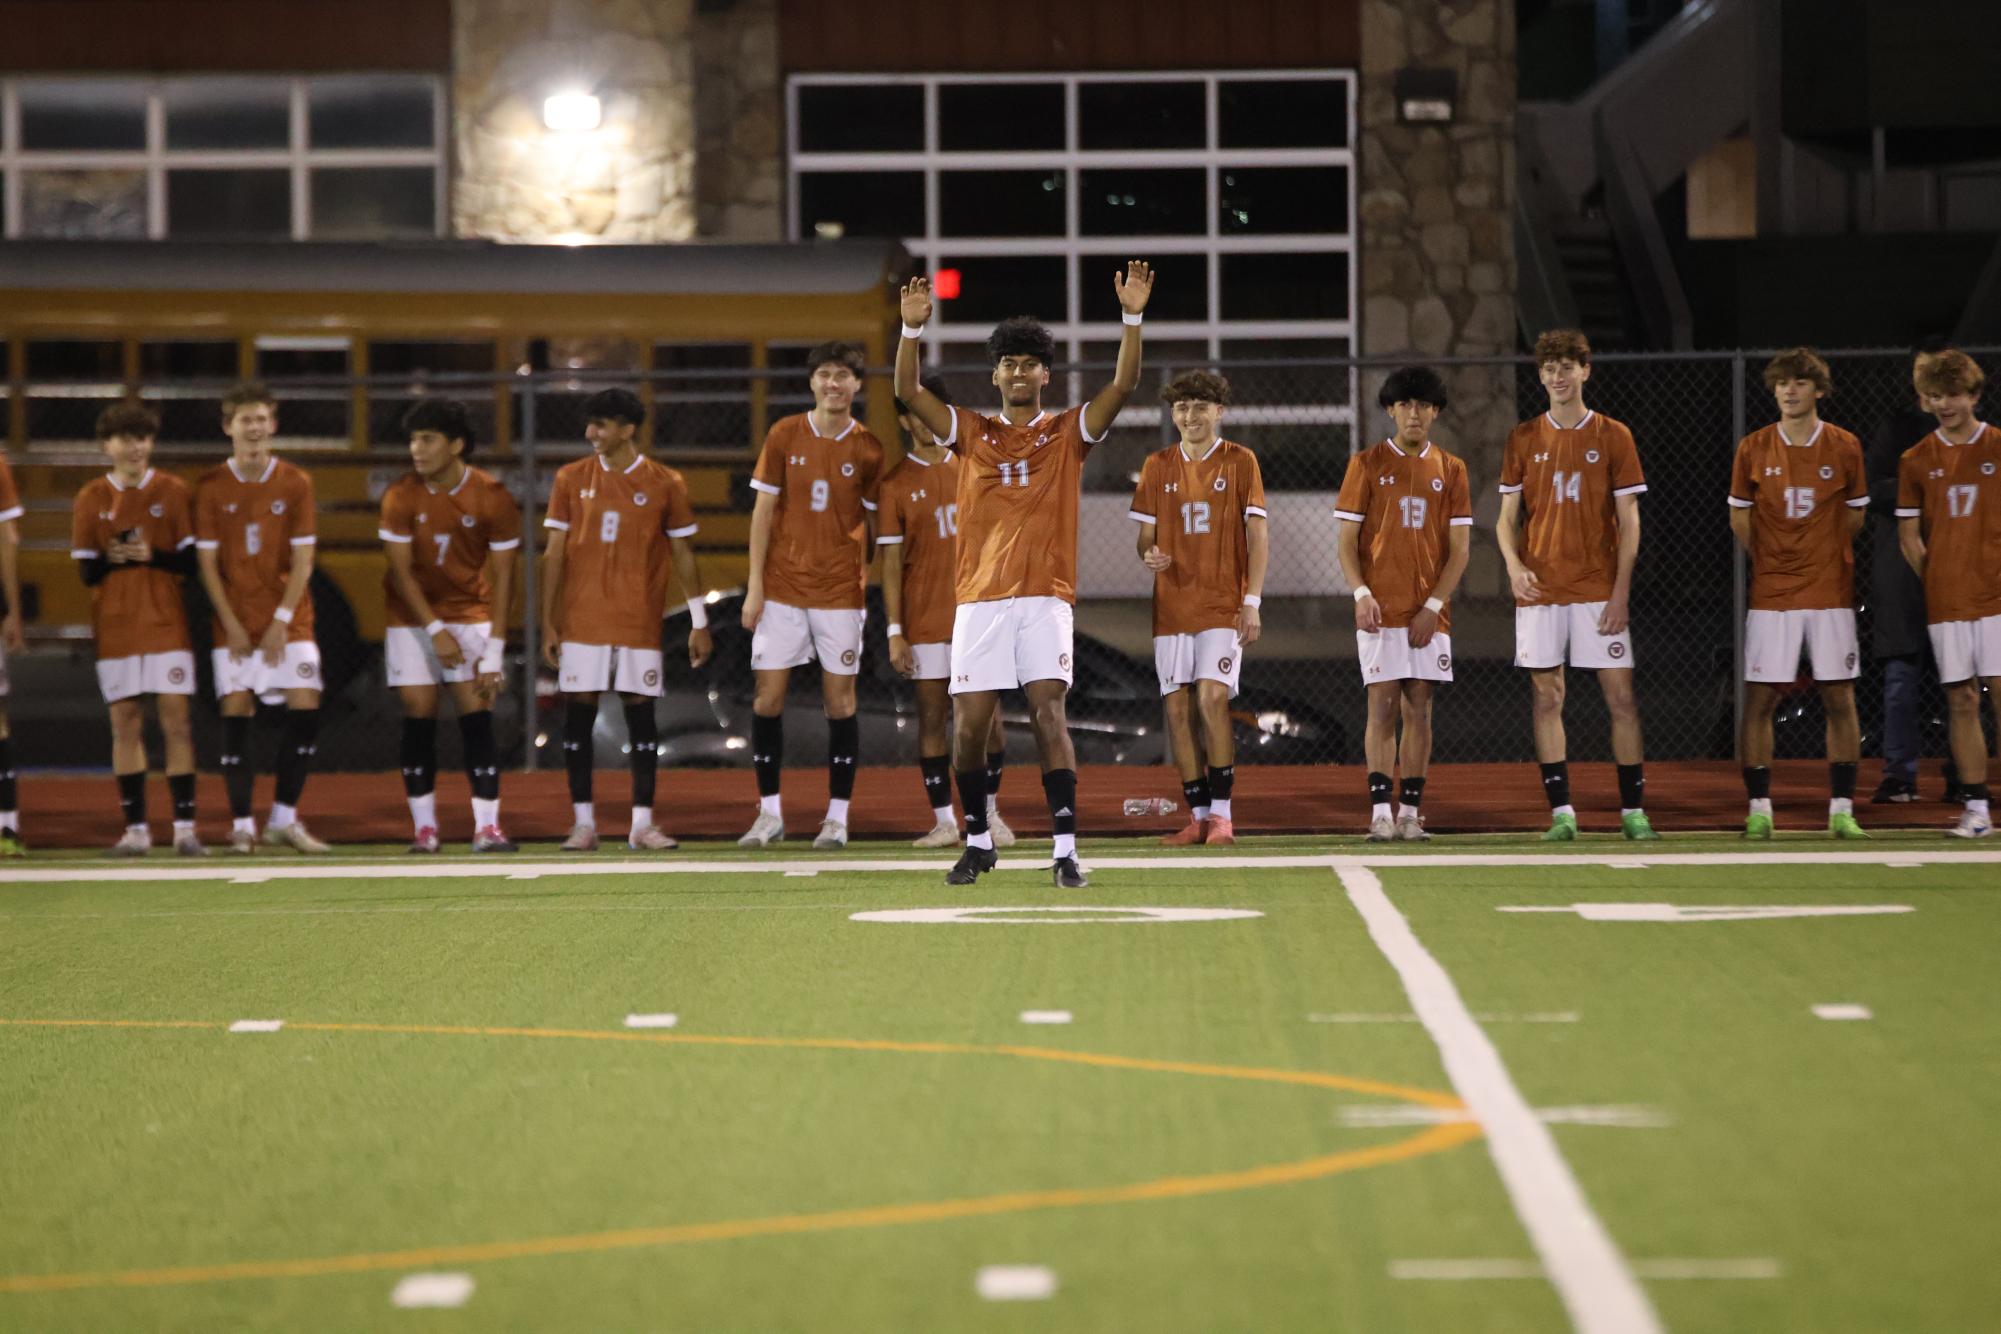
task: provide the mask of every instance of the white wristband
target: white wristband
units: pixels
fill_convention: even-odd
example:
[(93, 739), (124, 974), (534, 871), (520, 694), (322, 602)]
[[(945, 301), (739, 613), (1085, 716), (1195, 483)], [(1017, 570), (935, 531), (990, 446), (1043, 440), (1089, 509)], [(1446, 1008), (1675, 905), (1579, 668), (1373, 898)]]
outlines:
[(1353, 591), (1353, 597), (1358, 602), (1362, 599), (1373, 596), (1370, 588), (1366, 585), (1362, 585), (1356, 587)]
[(707, 629), (709, 624), (704, 599), (700, 597), (688, 599), (686, 603), (693, 629)]
[(294, 611), (281, 606), (273, 612), (273, 619), (278, 622), (289, 625), (294, 621)]
[(1138, 327), (1143, 323), (1143, 313), (1138, 313), (1124, 312), (1122, 315), (1122, 320), (1125, 325)]
[(445, 623), (440, 619), (433, 618), (423, 629), (427, 637), (434, 637), (446, 629)]
[(504, 665), (505, 640), (490, 638), (485, 641), (478, 666), (478, 673), (483, 675), (500, 673)]
[(1437, 613), (1443, 611), (1444, 603), (1442, 599), (1435, 597), (1429, 597), (1424, 604), (1425, 609)]
[(903, 339), (914, 340), (921, 338), (922, 332), (922, 326), (912, 326), (906, 323), (902, 325), (901, 335)]
[(1255, 609), (1261, 607), (1261, 596), (1254, 594), (1245, 594), (1242, 600), (1242, 605)]
[(886, 633), (889, 638), (900, 637), (904, 635), (904, 627), (899, 623), (892, 622), (888, 625)]

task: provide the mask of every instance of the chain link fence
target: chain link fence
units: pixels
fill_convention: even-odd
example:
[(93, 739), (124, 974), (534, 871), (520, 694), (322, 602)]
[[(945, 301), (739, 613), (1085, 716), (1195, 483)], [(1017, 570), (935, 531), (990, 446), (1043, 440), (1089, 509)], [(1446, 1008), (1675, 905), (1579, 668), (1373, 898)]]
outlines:
[[(802, 370), (701, 366), (637, 374), (550, 372), (271, 381), (280, 402), (280, 453), (316, 475), (322, 538), (313, 590), (328, 684), (320, 753), (325, 768), (394, 769), (400, 712), (384, 682), (380, 649), (382, 560), (374, 523), (383, 489), (407, 467), (400, 413), (425, 392), (461, 397), (472, 407), (481, 437), (474, 462), (505, 480), (537, 536), (555, 469), (588, 453), (582, 404), (596, 388), (637, 385), (650, 406), (649, 447), (687, 476), (702, 530), (696, 540), (719, 629), (715, 661), (697, 672), (685, 666), (685, 611), (664, 623), (669, 695), (662, 705), (662, 753), (667, 764), (747, 765), (749, 636), (733, 625), (747, 561), (750, 468), (767, 423), (811, 406)], [(1245, 654), (1239, 710), (1261, 742), (1240, 750), (1240, 762), (1359, 762), (1365, 697), (1355, 660), (1352, 602), (1336, 562), (1333, 503), (1351, 451), (1389, 432), (1373, 394), (1392, 364), (1342, 360), (1210, 360), (1156, 348), (1137, 391), (1087, 466), (1080, 537), (1076, 722), (1082, 761), (1144, 763), (1164, 758), (1151, 652), (1150, 577), (1138, 562), (1127, 504), (1143, 457), (1175, 440), (1158, 388), (1181, 369), (1219, 369), (1234, 388), (1223, 432), (1258, 453), (1268, 494), (1273, 547), (1260, 642)], [(1604, 355), (1596, 359), (1586, 401), (1633, 428), (1649, 483), (1631, 605), (1638, 691), (1651, 759), (1730, 758), (1738, 715), (1744, 564), (1728, 530), (1726, 500), (1734, 442), (1778, 415), (1761, 377), (1769, 352)], [(1475, 502), (1474, 556), (1452, 611), (1456, 682), (1438, 694), (1435, 755), (1439, 761), (1524, 761), (1531, 755), (1529, 682), (1513, 665), (1513, 607), (1495, 540), (1501, 446), (1510, 428), (1546, 407), (1532, 362), (1519, 358), (1433, 359), (1453, 399), (1433, 435), (1467, 463)], [(23, 765), (99, 767), (109, 748), (81, 616), (49, 613), (85, 605), (72, 589), (30, 589), (37, 650), (15, 665), (14, 726)], [(1829, 352), (1835, 387), (1822, 415), (1862, 437), (1875, 478), (1893, 481), (1896, 455), (1931, 428), (1917, 407), (1907, 351)], [(24, 546), (41, 555), (66, 549), (69, 497), (102, 466), (87, 424), (117, 389), (97, 397), (74, 393), (29, 415), (43, 424), (13, 466), (33, 475)], [(551, 673), (537, 663), (539, 568), (523, 561), (499, 736), (510, 767), (560, 764), (558, 711)], [(1913, 579), (1876, 581), (1872, 566), (1898, 560), (1887, 504), (1856, 543), (1864, 670), (1858, 689), (1867, 755), (1877, 753), (1883, 698), (1875, 632), (1882, 599), (1922, 599)], [(864, 753), (880, 764), (914, 759), (914, 700), (887, 664), (878, 602), (863, 655)], [(227, 443), (201, 422), (224, 385), (168, 381), (142, 387), (169, 419), (156, 462), (193, 480), (226, 457)], [(1568, 722), (1574, 760), (1610, 759), (1608, 722), (1593, 682), (1573, 680)], [(1777, 724), (1779, 755), (1819, 755), (1823, 726), (1815, 693), (1808, 682), (1788, 695)], [(1108, 363), (1060, 368), (1045, 397), (1052, 405), (1081, 402), (1111, 378)], [(994, 402), (984, 367), (940, 367), (959, 403)], [(1920, 711), (1925, 754), (1944, 754), (1943, 700), (1932, 680)], [(600, 762), (616, 764), (624, 739), (617, 710), (606, 710), (599, 738)], [(824, 728), (790, 728), (795, 763), (815, 763)], [(817, 713), (817, 675), (803, 668), (792, 682), (796, 708)], [(209, 616), (198, 586), (188, 590), (198, 649), (207, 650)], [(216, 753), (204, 651), (201, 754)], [(74, 571), (42, 558), (23, 578), (74, 582)], [(441, 729), (441, 764), (455, 764), (456, 728)], [(1991, 373), (2001, 373), (2001, 351), (1974, 350)], [(888, 391), (884, 371), (868, 378), (874, 396)]]

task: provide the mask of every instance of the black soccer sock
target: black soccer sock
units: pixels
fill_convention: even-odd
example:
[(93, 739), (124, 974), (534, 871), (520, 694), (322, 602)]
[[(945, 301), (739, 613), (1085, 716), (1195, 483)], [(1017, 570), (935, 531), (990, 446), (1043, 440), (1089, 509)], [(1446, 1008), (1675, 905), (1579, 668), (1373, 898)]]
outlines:
[(988, 774), (983, 767), (969, 770), (957, 770), (955, 776), (965, 817), (965, 828), (968, 838), (989, 833), (986, 784)]
[(1987, 783), (1961, 784), (1962, 801), (1987, 801), (1989, 797), (1989, 788)]
[(1392, 779), (1386, 774), (1372, 770), (1366, 777), (1371, 805), (1388, 805), (1392, 798)]
[(1405, 777), (1401, 779), (1398, 801), (1400, 806), (1416, 809), (1420, 806), (1426, 779), (1422, 777)]
[(1644, 765), (1640, 763), (1615, 765), (1622, 809), (1637, 810), (1643, 807), (1645, 786)]
[(142, 826), (147, 823), (146, 804), (147, 773), (143, 771), (131, 774), (120, 774), (116, 776), (125, 824), (129, 827), (137, 825)]
[(1209, 766), (1207, 773), (1207, 780), (1210, 796), (1216, 801), (1228, 801), (1233, 799), (1234, 779), (1234, 764), (1224, 766)]
[(1000, 790), (1004, 766), (1005, 750), (989, 750), (986, 755), (987, 791), (990, 800), (996, 798)]
[(414, 798), (434, 793), (436, 781), (436, 745), (437, 723), (436, 718), (406, 717), (402, 721), (400, 752), (401, 771), (407, 796)]
[(655, 800), (657, 772), (657, 721), (654, 702), (650, 699), (640, 703), (626, 703), (624, 710), (630, 747), (629, 762), (632, 775), (632, 806), (651, 809)]
[(228, 803), (232, 817), (239, 820), (251, 817), (254, 780), (254, 770), (250, 764), (247, 747), (253, 720), (252, 716), (224, 716), (223, 721), (223, 739), (219, 762), (223, 772)]
[(11, 736), (0, 736), (0, 811), (13, 812), (18, 810), (17, 778), (12, 756)]
[(1074, 835), (1077, 826), (1076, 809), (1077, 777), (1074, 769), (1060, 769), (1043, 773), (1043, 783), (1046, 800), (1051, 815), (1052, 832), (1057, 835)]
[(1859, 762), (1831, 762), (1829, 766), (1830, 775), (1831, 795), (1834, 799), (1854, 799)]
[(459, 715), (458, 724), (461, 734), (463, 760), (474, 799), (497, 800), (499, 796), (499, 759), (491, 710), (483, 709)]
[(170, 774), (167, 778), (173, 810), (173, 817), (176, 823), (193, 823), (196, 817), (196, 775), (192, 772), (181, 774)]
[(1552, 810), (1572, 804), (1571, 799), (1567, 761), (1540, 764), (1541, 776), (1547, 803)]
[(1753, 800), (1769, 799), (1770, 783), (1771, 776), (1769, 766), (1747, 766), (1742, 769), (1743, 780), (1748, 797)]
[(319, 710), (287, 709), (285, 718), (276, 770), (276, 803), (295, 808), (299, 803), (316, 749), (316, 740), (320, 724)]
[(949, 809), (952, 801), (950, 760), (945, 756), (920, 757), (920, 771), (927, 804), (935, 811)]
[(752, 760), (760, 797), (779, 796), (783, 754), (783, 715), (768, 718), (753, 714), (751, 725), (751, 740)]
[(1191, 810), (1208, 808), (1211, 804), (1211, 785), (1206, 777), (1199, 777), (1193, 780), (1185, 781), (1181, 784), (1184, 797)]
[(573, 700), (566, 708), (564, 725), (563, 746), (570, 799), (573, 805), (592, 802), (594, 759), (593, 736), (598, 710), (596, 700), (587, 703)]
[(851, 716), (846, 718), (828, 720), (829, 736), (829, 796), (836, 800), (850, 800), (853, 792), (859, 743), (859, 719)]

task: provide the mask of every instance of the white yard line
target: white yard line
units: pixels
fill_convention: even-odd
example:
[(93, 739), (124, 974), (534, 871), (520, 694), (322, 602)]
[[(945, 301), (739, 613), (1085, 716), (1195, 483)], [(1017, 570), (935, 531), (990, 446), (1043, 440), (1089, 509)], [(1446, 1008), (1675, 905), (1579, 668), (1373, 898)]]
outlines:
[[(1339, 1024), (1413, 1023), (1419, 1021), (1415, 1013), (1371, 1012), (1336, 1012), (1332, 1013), (1312, 1013), (1305, 1016), (1309, 1022)], [(1576, 1012), (1546, 1012), (1548, 1013), (1500, 1014), (1485, 1013), (1472, 1016), (1480, 1023), (1579, 1023), (1580, 1015)]]
[[(1545, 1277), (1544, 1266), (1532, 1260), (1482, 1259), (1419, 1259), (1391, 1261), (1389, 1268), (1390, 1278), (1404, 1280), (1437, 1280), (1448, 1281), (1538, 1279)], [(1777, 1260), (1765, 1258), (1724, 1259), (1673, 1259), (1633, 1260), (1632, 1267), (1637, 1276), (1651, 1280), (1745, 1279), (1776, 1279), (1782, 1275), (1782, 1267)]]
[(1377, 874), (1366, 866), (1341, 867), (1340, 879), (1378, 947), (1397, 972), (1417, 1014), (1438, 1047), (1449, 1081), (1485, 1131), (1485, 1140), (1512, 1203), (1551, 1282), (1579, 1334), (1657, 1334), (1663, 1327), (1628, 1263), (1593, 1211), (1544, 1124), (1513, 1082), (1495, 1047), (1469, 1012), (1447, 971), (1416, 937), (1407, 920), (1390, 901)]

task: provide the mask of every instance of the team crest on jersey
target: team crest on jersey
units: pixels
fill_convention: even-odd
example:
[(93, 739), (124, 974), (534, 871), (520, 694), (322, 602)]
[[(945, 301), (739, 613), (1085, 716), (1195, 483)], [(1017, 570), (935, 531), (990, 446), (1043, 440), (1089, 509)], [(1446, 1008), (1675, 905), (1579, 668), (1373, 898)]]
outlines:
[(109, 522), (115, 518), (114, 511), (109, 510), (99, 511), (99, 520)]
[(1436, 492), (1441, 492), (1443, 488), (1443, 479), (1434, 477), (1430, 482), (1431, 488)]
[(1832, 466), (1822, 465), (1819, 470), (1820, 477), (1824, 480), (1832, 479), (1834, 472)]
[(1992, 460), (1981, 463), (1981, 472), (1985, 475), (1993, 475), (1996, 470), (1996, 465)]
[(1585, 458), (1587, 463), (1595, 464), (1599, 461), (1600, 457), (1599, 451), (1595, 449), (1590, 449), (1586, 451)]
[(648, 498), (645, 492), (641, 491), (634, 493), (633, 500), (636, 506), (643, 507), (647, 505)]
[(164, 517), (164, 505), (156, 503), (150, 506), (148, 512), (154, 519), (159, 519)]
[(1220, 476), (1214, 480), (1213, 490), (1217, 492), (1223, 492), (1226, 488), (1226, 479)]
[(238, 506), (235, 502), (230, 502), (225, 505), (225, 513), (233, 514), (237, 512)]
[(284, 501), (280, 499), (275, 499), (270, 502), (270, 510), (273, 515), (281, 515), (285, 513), (286, 506)]
[(474, 528), (476, 521), (473, 515), (467, 514), (461, 514), (461, 521), (462, 527), (469, 529)]
[(840, 470), (842, 477), (852, 477), (856, 471), (853, 462), (844, 462), (841, 466)]
[(1626, 649), (1624, 643), (1616, 641), (1607, 646), (1607, 655), (1616, 660), (1625, 657)]

